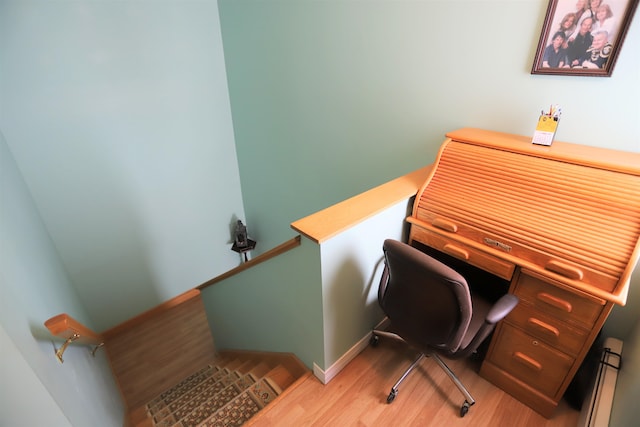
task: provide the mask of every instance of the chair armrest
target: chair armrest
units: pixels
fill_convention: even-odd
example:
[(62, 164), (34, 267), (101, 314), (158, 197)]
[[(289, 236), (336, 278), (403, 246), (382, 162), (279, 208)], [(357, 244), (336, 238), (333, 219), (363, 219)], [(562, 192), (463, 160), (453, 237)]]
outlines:
[(501, 297), (492, 307), (488, 313), (486, 317), (485, 321), (490, 324), (495, 324), (501, 320), (509, 314), (515, 307), (519, 301), (518, 297), (512, 294), (506, 294)]

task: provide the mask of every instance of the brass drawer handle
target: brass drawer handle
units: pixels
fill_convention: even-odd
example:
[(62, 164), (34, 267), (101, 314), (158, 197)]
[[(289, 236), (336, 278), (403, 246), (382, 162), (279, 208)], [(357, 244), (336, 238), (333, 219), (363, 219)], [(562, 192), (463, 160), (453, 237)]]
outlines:
[(537, 371), (542, 371), (542, 366), (539, 362), (524, 354), (516, 351), (513, 355), (514, 359), (524, 365), (528, 367)]
[(556, 308), (568, 313), (572, 313), (572, 305), (567, 301), (544, 292), (542, 292), (537, 294), (537, 298), (541, 301), (546, 303)]
[(468, 260), (470, 256), (468, 251), (451, 244), (447, 244), (443, 247), (443, 251), (448, 254), (460, 259), (467, 260)]
[(560, 333), (558, 329), (536, 318), (531, 318), (531, 316), (528, 320), (528, 323), (544, 332), (556, 336), (554, 337), (559, 337)]
[(457, 225), (451, 221), (439, 218), (437, 218), (432, 221), (432, 225), (435, 227), (454, 233), (456, 233), (458, 229)]
[(584, 276), (583, 271), (578, 268), (574, 266), (568, 265), (556, 260), (551, 260), (545, 265), (545, 269), (556, 273), (571, 279), (576, 280), (582, 280)]

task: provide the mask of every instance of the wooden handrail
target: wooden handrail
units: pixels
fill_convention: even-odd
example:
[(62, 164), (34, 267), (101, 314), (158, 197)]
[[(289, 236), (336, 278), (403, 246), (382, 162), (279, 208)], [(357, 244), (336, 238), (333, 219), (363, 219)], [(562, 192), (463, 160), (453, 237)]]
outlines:
[(73, 342), (82, 344), (93, 345), (97, 346), (93, 349), (92, 353), (95, 357), (95, 351), (104, 344), (104, 339), (101, 335), (93, 331), (67, 314), (63, 313), (49, 319), (44, 323), (51, 334), (65, 340), (64, 344), (54, 352), (61, 363), (63, 362), (62, 356), (68, 345)]
[(313, 241), (320, 244), (371, 217), (398, 203), (402, 202), (414, 196), (423, 184), (432, 170), (433, 165), (428, 165), (350, 198), (291, 223), (291, 228)]
[(233, 276), (256, 265), (266, 261), (294, 248), (301, 245), (301, 236), (297, 234), (297, 236), (270, 250), (264, 253), (259, 255), (235, 268), (207, 281), (196, 288), (196, 289), (201, 290), (221, 281)]

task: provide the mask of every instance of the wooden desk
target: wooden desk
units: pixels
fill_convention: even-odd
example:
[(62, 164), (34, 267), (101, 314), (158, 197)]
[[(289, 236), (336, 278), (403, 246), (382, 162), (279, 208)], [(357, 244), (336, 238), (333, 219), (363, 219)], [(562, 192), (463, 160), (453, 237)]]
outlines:
[(531, 138), (476, 129), (463, 129), (447, 134), (430, 175), (417, 195), (412, 215), (406, 220), (411, 224), (410, 243), (418, 242), (457, 258), (509, 281), (509, 292), (520, 297), (520, 304), (496, 329), (481, 369), (481, 375), (545, 416), (551, 416), (608, 316), (614, 304), (625, 305), (631, 274), (640, 254), (640, 153), (630, 153), (558, 142), (549, 147), (530, 144)]

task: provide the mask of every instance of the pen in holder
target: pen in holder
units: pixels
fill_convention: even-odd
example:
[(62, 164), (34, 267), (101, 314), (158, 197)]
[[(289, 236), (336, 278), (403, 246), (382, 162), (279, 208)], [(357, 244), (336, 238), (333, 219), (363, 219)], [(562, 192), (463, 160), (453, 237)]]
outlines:
[(552, 105), (549, 110), (549, 112), (541, 111), (532, 141), (533, 144), (549, 146), (552, 144), (558, 126), (561, 113), (561, 110), (558, 105), (554, 106)]

